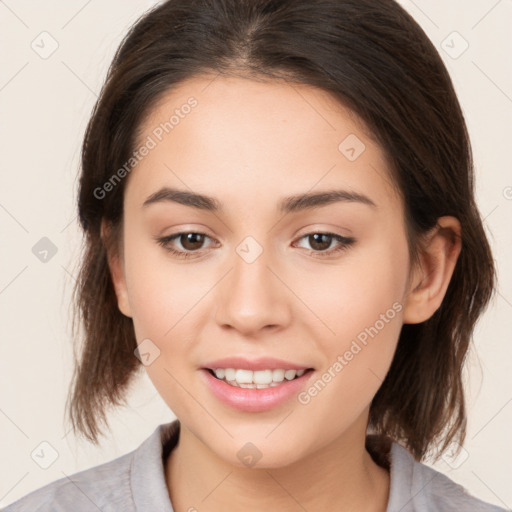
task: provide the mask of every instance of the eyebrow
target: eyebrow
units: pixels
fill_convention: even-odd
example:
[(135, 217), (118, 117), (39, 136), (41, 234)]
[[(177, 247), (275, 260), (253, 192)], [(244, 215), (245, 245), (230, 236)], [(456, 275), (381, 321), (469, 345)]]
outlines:
[[(322, 192), (298, 194), (286, 197), (281, 200), (278, 205), (278, 211), (282, 213), (290, 213), (313, 209), (337, 202), (351, 202), (364, 204), (377, 209), (377, 205), (368, 197), (358, 192), (342, 190), (328, 190)], [(143, 209), (153, 204), (165, 202), (173, 202), (198, 209), (215, 213), (219, 213), (223, 212), (223, 204), (214, 197), (168, 187), (163, 187), (158, 191), (150, 195), (143, 203)]]

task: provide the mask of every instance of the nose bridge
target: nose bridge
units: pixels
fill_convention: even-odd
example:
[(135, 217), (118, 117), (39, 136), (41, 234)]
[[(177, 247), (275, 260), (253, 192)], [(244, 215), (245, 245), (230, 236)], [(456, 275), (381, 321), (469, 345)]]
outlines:
[(276, 276), (270, 249), (266, 249), (252, 237), (248, 236), (237, 246), (230, 260), (231, 271), (225, 281), (220, 294), (217, 310), (217, 322), (222, 325), (230, 325), (240, 331), (247, 333), (258, 330), (266, 326), (281, 326), (287, 323), (290, 317), (285, 286)]

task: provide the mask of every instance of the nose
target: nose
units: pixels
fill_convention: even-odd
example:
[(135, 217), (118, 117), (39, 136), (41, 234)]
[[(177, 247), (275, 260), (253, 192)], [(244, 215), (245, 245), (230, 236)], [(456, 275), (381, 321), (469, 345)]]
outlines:
[(217, 305), (215, 314), (217, 323), (224, 329), (230, 328), (235, 329), (244, 336), (257, 335), (260, 331), (272, 329), (276, 330), (288, 326), (291, 317), (290, 302), (294, 296), (286, 285), (286, 280), (274, 269), (274, 265), (270, 262), (265, 251), (254, 261), (248, 262), (236, 252), (233, 257), (231, 270), (218, 288)]

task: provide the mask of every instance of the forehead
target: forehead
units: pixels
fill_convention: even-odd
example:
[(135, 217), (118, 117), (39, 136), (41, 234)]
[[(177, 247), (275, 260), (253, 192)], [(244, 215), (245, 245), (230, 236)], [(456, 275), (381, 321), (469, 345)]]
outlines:
[(310, 86), (281, 81), (261, 82), (243, 78), (206, 75), (189, 79), (163, 95), (146, 116), (139, 129), (136, 149), (148, 144), (152, 148), (138, 161), (131, 173), (127, 192), (139, 205), (161, 186), (177, 187), (249, 205), (244, 201), (259, 197), (259, 203), (311, 190), (343, 187), (372, 196), (378, 202), (397, 200), (384, 153), (358, 117), (326, 91)]

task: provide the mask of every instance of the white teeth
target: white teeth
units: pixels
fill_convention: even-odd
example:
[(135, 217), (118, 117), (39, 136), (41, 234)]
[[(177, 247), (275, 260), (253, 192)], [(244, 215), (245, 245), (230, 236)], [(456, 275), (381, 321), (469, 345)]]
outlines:
[(250, 370), (237, 369), (239, 370), (236, 370), (235, 379), (239, 384), (249, 384), (253, 382), (253, 372)]
[(231, 368), (227, 368), (226, 370), (225, 368), (225, 373), (224, 377), (226, 380), (233, 381), (235, 380), (235, 370)]
[(270, 369), (253, 371), (251, 370), (227, 368), (219, 368), (214, 370), (215, 376), (219, 379), (224, 381), (236, 387), (255, 389), (262, 389), (277, 386), (285, 380), (289, 381), (301, 376), (305, 373), (306, 369), (296, 370)]
[(286, 370), (284, 374), (284, 376), (287, 380), (291, 380), (294, 379), (297, 373), (297, 371), (295, 370)]
[(262, 370), (260, 371), (254, 371), (253, 374), (253, 380), (255, 384), (270, 384), (273, 380), (273, 374), (272, 370)]
[(272, 373), (272, 380), (275, 382), (281, 382), (284, 380), (285, 370), (279, 369), (274, 369)]

